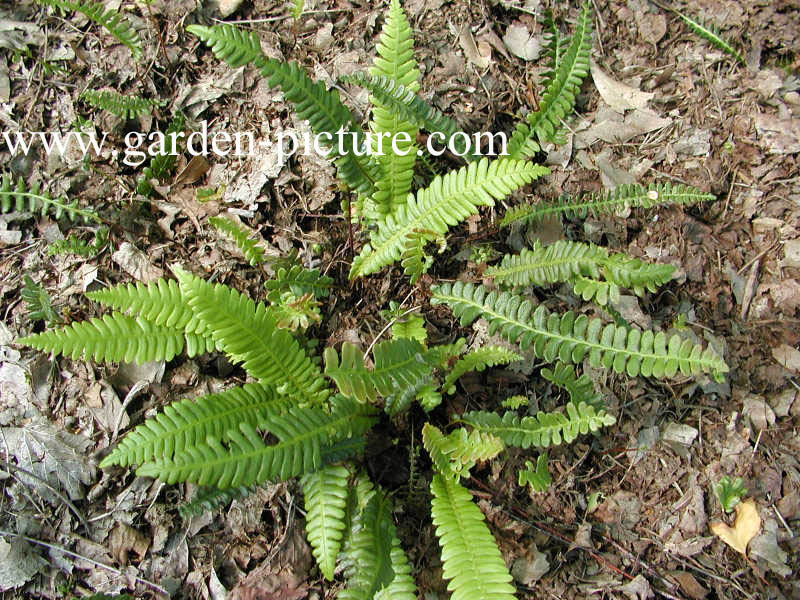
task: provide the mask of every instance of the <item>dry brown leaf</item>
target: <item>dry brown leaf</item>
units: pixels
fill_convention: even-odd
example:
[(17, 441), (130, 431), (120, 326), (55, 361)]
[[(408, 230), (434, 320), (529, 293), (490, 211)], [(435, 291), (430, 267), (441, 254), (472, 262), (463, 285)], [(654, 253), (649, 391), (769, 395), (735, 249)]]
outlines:
[(800, 351), (786, 344), (783, 344), (772, 349), (773, 356), (777, 362), (786, 368), (800, 373)]
[(733, 528), (722, 522), (715, 522), (710, 525), (711, 531), (724, 542), (738, 552), (746, 556), (746, 551), (748, 543), (753, 539), (760, 529), (761, 521), (756, 508), (755, 503), (752, 499), (748, 499), (739, 503), (736, 507), (736, 516)]
[(592, 61), (590, 68), (595, 85), (604, 101), (614, 110), (621, 113), (628, 109), (642, 109), (646, 107), (648, 101), (653, 98), (655, 94), (650, 92), (645, 92), (615, 80), (606, 74), (597, 64)]

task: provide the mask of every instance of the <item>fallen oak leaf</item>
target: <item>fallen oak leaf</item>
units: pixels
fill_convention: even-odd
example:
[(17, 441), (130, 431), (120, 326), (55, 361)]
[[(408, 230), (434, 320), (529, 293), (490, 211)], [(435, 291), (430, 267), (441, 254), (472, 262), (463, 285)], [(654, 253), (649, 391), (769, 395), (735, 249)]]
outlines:
[(756, 508), (755, 503), (751, 498), (736, 505), (736, 516), (733, 528), (722, 522), (715, 522), (710, 525), (711, 531), (724, 542), (742, 555), (746, 556), (746, 551), (748, 543), (753, 539), (760, 529), (761, 521)]

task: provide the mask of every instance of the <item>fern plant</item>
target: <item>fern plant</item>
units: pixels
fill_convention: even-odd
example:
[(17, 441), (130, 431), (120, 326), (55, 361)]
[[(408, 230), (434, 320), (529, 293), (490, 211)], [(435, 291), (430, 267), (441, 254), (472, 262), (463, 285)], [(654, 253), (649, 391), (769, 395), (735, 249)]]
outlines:
[(20, 212), (27, 211), (43, 215), (51, 213), (57, 220), (64, 216), (73, 221), (80, 219), (86, 222), (93, 221), (99, 223), (100, 219), (95, 212), (85, 209), (79, 208), (77, 200), (68, 201), (64, 198), (54, 198), (46, 192), (42, 191), (38, 182), (29, 188), (21, 176), (16, 181), (8, 174), (3, 174), (0, 180), (0, 212), (7, 213), (13, 210)]
[[(369, 132), (364, 132), (336, 90), (312, 81), (301, 67), (265, 57), (257, 36), (226, 24), (188, 28), (233, 68), (252, 63), (285, 97), (321, 139), (343, 132), (342, 143), (329, 145), (341, 182), (355, 195), (342, 203), (362, 221), (368, 239), (351, 265), (350, 278), (369, 275), (397, 262), (433, 304), (448, 305), (463, 327), (485, 318), (490, 336), (496, 334), (554, 366), (539, 373), (570, 396), (564, 407), (531, 412), (526, 397), (507, 398), (500, 413), (482, 407), (447, 419), (440, 407), (463, 374), (519, 360), (522, 353), (495, 344), (466, 351), (466, 339), (431, 345), (423, 317), (395, 302), (387, 312), (388, 323), (366, 351), (349, 341), (315, 355), (316, 343), (304, 333), (323, 317), (324, 301), (336, 289), (330, 276), (298, 264), (296, 255), (276, 262), (260, 301), (223, 284), (207, 282), (181, 267), (173, 268), (175, 278), (94, 290), (88, 297), (112, 309), (105, 315), (22, 338), (20, 343), (55, 354), (105, 361), (169, 360), (178, 355), (220, 352), (247, 374), (249, 383), (194, 399), (175, 402), (131, 430), (100, 463), (103, 468), (135, 466), (138, 475), (201, 486), (193, 508), (216, 506), (266, 482), (299, 477), (304, 496), (307, 536), (322, 576), (330, 580), (340, 571), (348, 581), (337, 597), (348, 600), (417, 598), (410, 566), (395, 529), (390, 496), (363, 476), (356, 459), (381, 410), (393, 418), (416, 402), (433, 417), (422, 426), (422, 442), (431, 459), (431, 515), (442, 553), (443, 575), (455, 600), (501, 600), (515, 597), (511, 575), (480, 509), (463, 483), (474, 469), (505, 452), (522, 453), (569, 443), (615, 423), (589, 378), (575, 372), (584, 362), (628, 376), (724, 375), (728, 365), (712, 350), (682, 338), (570, 312), (560, 314), (522, 295), (527, 286), (569, 282), (578, 295), (605, 305), (626, 288), (640, 295), (668, 282), (674, 269), (668, 265), (653, 265), (588, 244), (566, 242), (534, 247), (506, 257), (485, 272), (503, 291), (463, 281), (439, 283), (428, 290), (429, 244), (446, 250), (449, 229), (550, 172), (530, 159), (544, 142), (558, 142), (588, 68), (593, 28), (589, 3), (582, 7), (572, 35), (565, 39), (553, 25), (548, 44), (549, 70), (542, 102), (514, 129), (508, 155), (491, 160), (465, 150), (465, 165), (435, 177), (427, 186), (414, 190), (418, 131), (456, 135), (460, 128), (421, 98), (410, 25), (397, 0), (391, 0), (370, 71), (347, 79), (370, 91)], [(709, 199), (695, 189), (656, 186), (623, 188), (611, 194), (552, 205), (549, 212), (572, 215)], [(245, 231), (222, 219), (210, 222), (233, 239), (252, 266), (260, 266), (264, 258)], [(544, 452), (517, 472), (517, 482), (541, 491), (551, 482)], [(385, 133), (407, 140), (389, 155), (369, 154)], [(532, 222), (547, 213), (536, 206), (516, 210), (505, 220)], [(165, 177), (171, 167), (154, 159), (145, 179)]]

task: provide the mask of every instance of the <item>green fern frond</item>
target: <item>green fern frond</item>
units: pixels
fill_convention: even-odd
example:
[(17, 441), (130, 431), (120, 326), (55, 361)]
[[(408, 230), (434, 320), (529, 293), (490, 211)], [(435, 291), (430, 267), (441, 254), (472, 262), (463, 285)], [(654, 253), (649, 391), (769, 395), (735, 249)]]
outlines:
[(446, 240), (444, 236), (434, 231), (426, 229), (416, 229), (408, 234), (400, 258), (400, 262), (405, 274), (409, 276), (409, 281), (412, 285), (416, 283), (420, 276), (428, 271), (433, 262), (432, 257), (425, 255), (425, 246), (430, 242), (436, 242), (438, 245), (438, 252), (443, 253), (447, 246)]
[(603, 403), (602, 396), (595, 392), (594, 386), (589, 378), (586, 374), (576, 377), (575, 370), (573, 365), (557, 362), (553, 369), (545, 368), (541, 369), (541, 376), (545, 379), (564, 389), (568, 392), (570, 398), (570, 402), (576, 406), (584, 403), (599, 410), (603, 407)]
[(406, 555), (401, 546), (397, 535), (392, 535), (390, 556), (391, 564), (394, 576), (389, 585), (380, 590), (374, 597), (374, 600), (417, 600), (417, 592), (415, 583), (411, 573), (411, 568)]
[(201, 487), (197, 488), (191, 500), (178, 505), (178, 511), (182, 519), (186, 520), (194, 516), (198, 516), (208, 511), (213, 511), (229, 504), (234, 500), (246, 497), (252, 493), (256, 486), (243, 486), (236, 488), (231, 488), (222, 490), (214, 487)]
[(425, 423), (422, 432), (423, 444), (439, 474), (445, 477), (457, 479), (468, 476), (470, 469), (478, 462), (488, 460), (498, 455), (504, 448), (503, 441), (489, 434), (476, 430), (468, 433), (464, 428), (456, 429), (446, 436), (435, 426)]
[(705, 25), (679, 12), (675, 11), (676, 13), (691, 30), (701, 37), (705, 39), (724, 52), (730, 55), (741, 64), (745, 64), (745, 59), (729, 42), (722, 38), (717, 28), (709, 25)]
[[(647, 289), (652, 292), (672, 278), (674, 267), (668, 264), (649, 264), (622, 254), (609, 255), (605, 249), (592, 244), (561, 240), (547, 246), (541, 246), (538, 239), (530, 249), (523, 248), (518, 255), (506, 255), (498, 266), (489, 267), (486, 271), (486, 276), (494, 279), (496, 283), (510, 287), (523, 287), (529, 285), (542, 285), (570, 281), (574, 282), (575, 292), (586, 299), (597, 297), (600, 304), (605, 304), (609, 298), (619, 297), (619, 286), (629, 288), (641, 297)], [(602, 273), (608, 283), (605, 287), (597, 280)]]
[(516, 410), (524, 406), (529, 406), (529, 400), (526, 396), (520, 395), (515, 395), (517, 396), (512, 396), (506, 399), (501, 402), (501, 406), (512, 410)]
[(515, 412), (506, 412), (502, 416), (493, 412), (475, 411), (466, 413), (459, 419), (479, 431), (495, 436), (507, 445), (526, 449), (530, 447), (550, 447), (574, 441), (578, 436), (597, 431), (604, 426), (610, 426), (616, 422), (615, 417), (584, 403), (577, 406), (569, 402), (566, 406), (566, 413), (556, 412), (547, 413), (540, 411), (534, 416), (519, 417)]
[(452, 141), (457, 154), (467, 160), (475, 160), (480, 156), (470, 152), (461, 130), (457, 123), (421, 99), (415, 91), (408, 88), (388, 77), (360, 72), (341, 77), (345, 82), (365, 88), (384, 105), (404, 120), (419, 129), (425, 130), (443, 140)]
[[(157, 458), (140, 466), (136, 475), (155, 477), (169, 484), (183, 481), (224, 488), (254, 485), (269, 480), (283, 480), (319, 469), (324, 463), (324, 450), (343, 440), (362, 436), (374, 423), (373, 412), (371, 408), (338, 396), (332, 399), (330, 412), (319, 406), (300, 406), (295, 403), (286, 403), (286, 410), (280, 414), (263, 418), (257, 429), (247, 422), (242, 422), (225, 432), (221, 438), (210, 436), (195, 445), (185, 447), (182, 452), (170, 458)], [(273, 434), (279, 440), (274, 444), (266, 444), (258, 430)]]
[[(388, 214), (398, 205), (403, 203), (410, 190), (417, 153), (416, 140), (418, 128), (415, 124), (403, 119), (402, 115), (374, 94), (369, 98), (373, 108), (373, 118), (369, 128), (381, 139), (394, 140), (397, 152), (390, 148), (377, 154), (380, 173), (371, 201), (380, 215)], [(410, 26), (398, 0), (392, 0), (390, 4), (377, 46), (374, 64), (370, 69), (370, 75), (397, 82), (415, 93), (419, 88), (419, 74), (413, 52), (413, 40)]]
[(279, 391), (313, 403), (322, 402), (331, 393), (320, 370), (305, 353), (289, 331), (279, 328), (274, 315), (262, 302), (256, 303), (245, 295), (220, 284), (213, 285), (176, 267), (175, 272), (178, 279), (181, 294), (199, 321), (210, 333), (217, 345), (236, 363), (240, 363), (247, 372), (260, 381), (278, 386)]
[(90, 245), (85, 241), (79, 238), (74, 234), (70, 233), (66, 238), (49, 243), (47, 249), (48, 255), (52, 256), (66, 254), (73, 254), (85, 258), (92, 256), (96, 256), (100, 249), (95, 245)]
[(99, 218), (94, 212), (78, 208), (78, 201), (74, 200), (70, 202), (63, 198), (53, 198), (46, 192), (42, 192), (38, 183), (29, 188), (22, 177), (17, 178), (16, 185), (11, 175), (3, 174), (0, 184), (0, 213), (7, 213), (13, 210), (20, 212), (28, 211), (32, 213), (38, 213), (44, 216), (50, 211), (56, 220), (66, 215), (72, 222), (81, 218), (85, 223), (90, 221), (99, 222)]
[(209, 27), (197, 25), (189, 25), (186, 29), (190, 33), (196, 36), (208, 46), (216, 58), (223, 61), (233, 68), (238, 68), (251, 63), (258, 63), (264, 56), (258, 36), (254, 31), (246, 31), (230, 25)]
[(230, 25), (224, 24), (210, 27), (191, 25), (186, 30), (196, 35), (211, 48), (215, 56), (235, 68), (253, 62), (267, 80), (270, 87), (279, 87), (288, 101), (292, 103), (299, 119), (308, 120), (314, 134), (322, 141), (324, 135), (329, 140), (338, 139), (337, 132), (343, 129), (341, 148), (343, 152), (339, 154), (339, 144), (330, 142), (331, 156), (338, 168), (338, 177), (352, 189), (365, 196), (372, 195), (377, 177), (377, 165), (366, 153), (363, 132), (357, 129), (354, 117), (341, 101), (337, 89), (327, 90), (322, 82), (313, 82), (297, 63), (286, 63), (263, 56), (257, 36), (253, 33), (247, 34)]
[(320, 273), (319, 269), (307, 269), (298, 264), (287, 267), (280, 267), (276, 269), (274, 277), (265, 283), (269, 296), (274, 292), (281, 292), (289, 291), (298, 297), (306, 294), (310, 294), (317, 298), (327, 298), (333, 283), (333, 279)]
[(595, 245), (563, 240), (559, 240), (548, 246), (542, 246), (537, 240), (531, 249), (523, 248), (518, 255), (506, 254), (498, 266), (489, 267), (485, 272), (486, 276), (494, 279), (496, 283), (510, 287), (522, 287), (533, 284), (538, 286), (559, 282), (569, 281), (580, 274), (599, 276), (599, 267), (608, 257), (608, 252), (603, 248)]
[(305, 474), (301, 480), (303, 490), (306, 515), (306, 534), (314, 556), (323, 575), (329, 581), (333, 579), (335, 565), (341, 546), (345, 528), (345, 510), (347, 502), (349, 472), (344, 466), (330, 465), (317, 471)]
[(370, 241), (354, 261), (350, 273), (350, 279), (370, 274), (400, 259), (409, 234), (418, 229), (428, 229), (444, 236), (448, 229), (478, 211), (479, 206), (493, 206), (495, 201), (503, 198), (520, 187), (549, 172), (547, 168), (527, 161), (499, 160), (491, 161), (483, 159), (433, 180), (429, 187), (417, 192), (416, 197), (409, 195), (407, 203), (400, 206), (383, 221), (372, 235)]
[(134, 119), (146, 114), (150, 114), (153, 108), (161, 105), (162, 103), (156, 100), (142, 98), (137, 96), (127, 95), (120, 94), (111, 90), (102, 90), (86, 89), (78, 97), (91, 106), (105, 110), (123, 119)]
[(344, 559), (345, 565), (345, 572), (348, 577), (347, 586), (338, 593), (337, 600), (373, 600), (380, 593), (390, 586), (395, 576), (392, 558), (393, 540), (396, 536), (391, 516), (391, 503), (387, 495), (380, 490), (373, 490), (369, 483), (363, 480), (357, 485), (358, 502), (360, 509), (353, 519), (351, 532)]
[(28, 313), (28, 319), (31, 321), (44, 321), (50, 324), (59, 322), (59, 319), (51, 304), (51, 300), (49, 294), (43, 286), (34, 282), (29, 275), (25, 275), (24, 280), (24, 285), (20, 291), (20, 296), (25, 303)]
[(106, 10), (103, 2), (56, 0), (36, 0), (39, 4), (57, 8), (63, 12), (70, 11), (80, 12), (90, 20), (103, 27), (122, 44), (129, 48), (135, 60), (140, 60), (142, 49), (138, 34), (129, 21), (120, 11), (112, 9)]
[(536, 466), (530, 461), (526, 460), (525, 465), (526, 468), (518, 471), (518, 484), (521, 486), (530, 485), (533, 492), (545, 492), (552, 482), (547, 463), (548, 458), (546, 453), (542, 453), (537, 458)]
[(661, 184), (650, 183), (647, 187), (638, 184), (630, 185), (620, 185), (612, 191), (601, 194), (589, 194), (578, 199), (563, 198), (553, 202), (541, 202), (534, 204), (523, 204), (508, 210), (500, 222), (500, 226), (507, 226), (513, 223), (535, 223), (555, 215), (575, 216), (583, 218), (590, 214), (594, 216), (612, 213), (617, 210), (625, 208), (650, 208), (656, 206), (676, 204), (687, 205), (714, 200), (715, 195), (703, 193), (695, 188), (683, 185)]
[(117, 285), (86, 293), (88, 298), (112, 308), (120, 312), (138, 316), (158, 326), (204, 336), (209, 336), (209, 329), (197, 319), (183, 297), (176, 280), (159, 279), (146, 284), (140, 282)]
[(138, 178), (136, 192), (147, 197), (153, 193), (153, 187), (151, 180), (164, 181), (174, 171), (180, 149), (178, 142), (182, 139), (177, 135), (182, 133), (185, 125), (185, 116), (178, 111), (173, 117), (164, 134), (164, 139), (168, 146), (164, 148), (165, 152), (160, 153), (152, 157), (148, 166), (142, 170), (142, 175)]
[(545, 89), (555, 77), (562, 64), (571, 40), (570, 36), (566, 36), (562, 35), (556, 24), (551, 12), (547, 11), (545, 15), (545, 23), (544, 44), (543, 46), (544, 54), (548, 60), (547, 69), (542, 75), (545, 81), (544, 85)]
[(431, 509), (437, 536), (442, 550), (443, 576), (449, 580), (448, 587), (452, 600), (513, 600), (515, 589), (511, 584), (512, 579), (498, 548), (484, 520), (484, 515), (472, 500), (472, 495), (454, 479), (435, 474), (431, 483), (432, 498)]
[(432, 303), (447, 303), (465, 327), (481, 316), (489, 321), (489, 335), (498, 332), (509, 341), (520, 344), (522, 348), (532, 347), (536, 356), (550, 362), (557, 360), (578, 364), (587, 356), (592, 367), (601, 366), (619, 373), (626, 372), (630, 376), (672, 377), (679, 371), (686, 376), (709, 372), (719, 380), (730, 368), (709, 347), (705, 349), (675, 334), (669, 338), (662, 332), (657, 333), (609, 324), (604, 326), (600, 319), (590, 319), (585, 315), (576, 316), (570, 311), (560, 316), (549, 312), (542, 304), (534, 310), (530, 301), (508, 292), (487, 292), (486, 288), (469, 283), (457, 282), (433, 287)]
[(455, 383), (460, 377), (466, 373), (474, 371), (482, 371), (487, 367), (491, 367), (508, 364), (515, 361), (522, 360), (522, 356), (503, 347), (499, 346), (487, 346), (470, 351), (467, 355), (458, 360), (446, 377), (442, 385), (442, 389), (446, 394), (451, 394), (455, 393)]
[(581, 275), (577, 275), (572, 281), (574, 293), (585, 301), (593, 301), (602, 306), (606, 306), (610, 301), (613, 305), (618, 302), (620, 298), (620, 287), (611, 281), (600, 281)]
[(264, 249), (257, 245), (257, 241), (249, 238), (250, 232), (231, 220), (223, 217), (209, 217), (208, 221), (214, 228), (230, 237), (234, 242), (242, 254), (252, 267), (257, 267), (265, 262)]
[(119, 313), (113, 313), (99, 318), (93, 318), (87, 321), (73, 323), (60, 329), (50, 330), (18, 339), (18, 343), (40, 350), (63, 355), (74, 359), (81, 358), (109, 362), (135, 362), (140, 364), (151, 361), (162, 360), (170, 360), (182, 351), (187, 343), (187, 336), (182, 332), (174, 329), (158, 326), (142, 318), (135, 319)]
[(591, 5), (587, 2), (583, 6), (570, 41), (570, 44), (543, 94), (537, 110), (528, 114), (525, 120), (519, 123), (509, 139), (508, 149), (509, 157), (513, 159), (529, 158), (539, 149), (538, 141), (550, 140), (562, 129), (561, 120), (571, 112), (581, 85), (589, 70), (593, 31)]
[(396, 391), (410, 388), (429, 376), (433, 366), (425, 360), (424, 349), (418, 341), (409, 339), (394, 339), (376, 344), (373, 349), (374, 368), (370, 371), (364, 364), (365, 358), (359, 347), (345, 341), (341, 349), (341, 359), (334, 348), (329, 347), (324, 350), (325, 375), (333, 379), (342, 394), (360, 401), (374, 403), (379, 395), (385, 397), (393, 395)]
[(163, 412), (145, 421), (127, 434), (100, 464), (101, 468), (117, 465), (124, 466), (141, 465), (156, 459), (168, 459), (185, 452), (187, 448), (203, 444), (208, 437), (220, 439), (227, 430), (235, 428), (241, 423), (248, 423), (255, 427), (269, 415), (276, 416), (288, 410), (288, 403), (281, 399), (274, 387), (262, 384), (248, 384), (221, 392), (175, 402), (165, 407)]

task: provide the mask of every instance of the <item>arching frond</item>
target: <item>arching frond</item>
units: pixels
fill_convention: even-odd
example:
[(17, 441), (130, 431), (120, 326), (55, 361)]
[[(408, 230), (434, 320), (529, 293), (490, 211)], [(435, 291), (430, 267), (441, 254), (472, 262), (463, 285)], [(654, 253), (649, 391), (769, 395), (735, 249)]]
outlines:
[(333, 283), (333, 278), (321, 274), (318, 269), (308, 269), (298, 265), (293, 265), (289, 267), (278, 267), (273, 278), (267, 281), (265, 284), (270, 296), (272, 292), (280, 292), (289, 291), (298, 297), (303, 295), (310, 294), (317, 298), (327, 298)]
[(528, 114), (527, 118), (519, 123), (509, 139), (508, 151), (511, 159), (528, 158), (539, 149), (537, 141), (551, 140), (561, 128), (561, 120), (571, 112), (582, 82), (589, 70), (593, 31), (591, 5), (588, 1), (583, 6), (568, 47), (543, 94), (537, 110)]
[(0, 184), (0, 213), (7, 213), (13, 210), (20, 212), (27, 211), (44, 215), (51, 213), (55, 219), (59, 219), (65, 215), (72, 221), (81, 219), (85, 222), (93, 221), (100, 222), (99, 217), (92, 211), (78, 208), (77, 200), (69, 201), (64, 198), (52, 198), (48, 193), (41, 190), (38, 183), (29, 188), (21, 176), (15, 182), (10, 174), (3, 174)]
[(731, 56), (741, 64), (745, 65), (745, 60), (741, 53), (736, 50), (732, 45), (721, 36), (717, 28), (710, 25), (705, 25), (679, 12), (675, 11), (684, 23), (694, 32), (711, 43), (715, 46)]
[[(319, 469), (324, 463), (324, 450), (343, 440), (361, 436), (374, 424), (373, 409), (338, 396), (333, 399), (330, 413), (320, 406), (301, 407), (295, 403), (287, 403), (287, 411), (278, 415), (268, 415), (255, 427), (246, 421), (227, 431), (221, 438), (210, 436), (170, 458), (157, 458), (140, 466), (136, 473), (141, 476), (156, 477), (169, 484), (184, 481), (221, 488), (248, 486), (270, 480), (283, 480)], [(269, 432), (279, 440), (273, 444), (265, 443), (258, 431)]]
[(611, 425), (616, 422), (615, 418), (602, 410), (598, 411), (583, 402), (579, 407), (569, 402), (566, 406), (566, 413), (556, 412), (547, 413), (540, 411), (534, 416), (519, 417), (515, 412), (507, 412), (502, 415), (492, 412), (475, 411), (465, 413), (460, 420), (480, 431), (497, 437), (507, 445), (526, 449), (530, 447), (550, 447), (574, 441), (578, 436), (597, 431), (602, 427)]
[(689, 205), (714, 200), (714, 195), (701, 192), (695, 188), (683, 185), (676, 185), (665, 183), (652, 183), (647, 186), (637, 185), (620, 185), (612, 191), (601, 194), (589, 194), (576, 199), (563, 198), (553, 202), (538, 202), (534, 204), (522, 204), (508, 210), (500, 222), (500, 226), (507, 226), (513, 223), (533, 223), (555, 215), (575, 216), (583, 218), (590, 214), (594, 216), (611, 213), (617, 210), (627, 208), (650, 208), (656, 206), (676, 204)]
[(142, 318), (135, 319), (119, 313), (113, 313), (99, 318), (93, 318), (87, 321), (73, 323), (62, 328), (49, 330), (18, 339), (18, 343), (40, 350), (68, 356), (73, 359), (82, 358), (108, 362), (135, 362), (140, 364), (151, 361), (162, 360), (170, 360), (183, 350), (189, 336), (178, 330), (158, 326)]
[(656, 333), (610, 324), (604, 325), (600, 319), (590, 319), (585, 315), (577, 316), (570, 311), (562, 315), (552, 314), (542, 304), (534, 310), (530, 301), (508, 292), (487, 292), (485, 287), (458, 282), (434, 287), (432, 303), (447, 303), (464, 326), (482, 316), (488, 320), (490, 335), (498, 332), (509, 341), (520, 343), (523, 349), (531, 346), (536, 356), (551, 362), (557, 359), (566, 362), (578, 363), (587, 356), (591, 365), (613, 368), (615, 372), (627, 372), (629, 376), (672, 377), (679, 371), (686, 375), (709, 373), (720, 380), (729, 369), (710, 347), (705, 349), (675, 334), (669, 338), (662, 332)]
[(427, 229), (444, 235), (448, 229), (478, 211), (479, 206), (493, 206), (495, 201), (503, 198), (516, 189), (549, 172), (546, 168), (526, 161), (500, 160), (490, 161), (483, 159), (441, 177), (437, 177), (428, 188), (418, 191), (415, 197), (409, 196), (406, 204), (400, 206), (382, 222), (367, 244), (353, 263), (350, 274), (351, 278), (370, 274), (400, 259), (409, 234), (416, 230)]
[(207, 329), (218, 346), (234, 361), (241, 364), (251, 375), (260, 381), (278, 386), (279, 391), (313, 403), (323, 401), (330, 393), (319, 369), (308, 357), (289, 331), (279, 328), (273, 313), (262, 303), (256, 303), (245, 295), (220, 284), (213, 285), (176, 267), (175, 273), (179, 281), (181, 294), (201, 324)]
[(537, 241), (531, 249), (524, 248), (516, 255), (506, 254), (499, 265), (490, 267), (485, 272), (486, 276), (494, 279), (496, 283), (510, 287), (523, 287), (529, 285), (544, 285), (559, 282), (569, 281), (581, 274), (599, 276), (599, 265), (604, 264), (609, 254), (604, 248), (595, 245), (563, 240), (557, 241), (547, 246), (543, 246)]
[(270, 415), (275, 416), (287, 411), (289, 406), (286, 400), (282, 400), (274, 387), (262, 384), (247, 384), (223, 392), (206, 395), (195, 399), (187, 399), (172, 403), (156, 416), (147, 420), (128, 433), (99, 465), (102, 469), (116, 464), (121, 466), (140, 465), (156, 459), (168, 459), (185, 452), (187, 448), (203, 444), (208, 437), (220, 439), (230, 429), (236, 428), (240, 423), (248, 423), (255, 428)]
[(354, 520), (350, 542), (346, 556), (346, 573), (348, 577), (347, 585), (337, 596), (337, 600), (373, 600), (380, 592), (385, 592), (392, 583), (395, 577), (392, 558), (393, 542), (395, 530), (391, 517), (391, 504), (389, 499), (381, 490), (370, 492), (363, 507)]
[[(357, 127), (354, 117), (341, 101), (337, 89), (327, 90), (322, 82), (313, 82), (297, 63), (286, 63), (263, 56), (257, 36), (253, 33), (247, 34), (228, 24), (209, 27), (190, 25), (187, 30), (196, 35), (211, 48), (215, 56), (235, 68), (251, 62), (259, 69), (271, 87), (279, 87), (293, 106), (299, 119), (308, 121), (314, 134), (322, 141), (329, 140), (330, 155), (337, 166), (339, 178), (351, 188), (361, 194), (369, 197), (373, 192), (378, 173), (376, 164), (366, 153), (363, 133)], [(340, 139), (337, 133), (341, 128), (344, 134)], [(339, 142), (341, 138), (341, 153)]]
[(513, 600), (515, 589), (511, 584), (512, 579), (496, 544), (484, 520), (484, 515), (473, 501), (471, 494), (454, 479), (435, 474), (431, 483), (432, 502), (431, 507), (433, 521), (442, 551), (443, 577), (449, 580), (448, 587), (452, 600)]
[(142, 98), (137, 96), (120, 94), (112, 90), (102, 90), (86, 89), (79, 95), (80, 99), (93, 107), (105, 110), (123, 119), (134, 119), (145, 114), (150, 114), (153, 108), (163, 104), (156, 100)]

